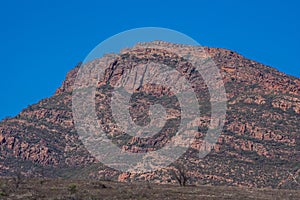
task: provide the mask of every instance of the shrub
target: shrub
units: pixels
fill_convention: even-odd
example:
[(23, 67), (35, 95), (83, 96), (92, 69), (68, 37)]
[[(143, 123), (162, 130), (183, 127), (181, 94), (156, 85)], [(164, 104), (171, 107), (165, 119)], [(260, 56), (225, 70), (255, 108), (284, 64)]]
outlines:
[(8, 194), (2, 191), (0, 191), (0, 197), (8, 196)]
[(68, 189), (72, 194), (76, 192), (77, 190), (77, 185), (75, 184), (70, 184), (68, 188)]

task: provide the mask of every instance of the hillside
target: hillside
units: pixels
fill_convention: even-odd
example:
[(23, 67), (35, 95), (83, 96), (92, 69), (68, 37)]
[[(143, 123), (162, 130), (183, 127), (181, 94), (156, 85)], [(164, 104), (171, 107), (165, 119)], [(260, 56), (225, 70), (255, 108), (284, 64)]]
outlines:
[[(189, 184), (201, 184), (236, 186), (281, 188), (298, 189), (300, 180), (300, 79), (286, 75), (272, 68), (246, 58), (230, 50), (206, 47), (205, 49), (221, 71), (228, 99), (226, 120), (221, 136), (211, 152), (203, 159), (198, 158), (197, 153), (209, 121), (210, 109), (209, 103), (203, 106), (201, 119), (196, 125), (198, 129), (197, 140), (181, 158), (185, 165), (189, 178)], [(0, 126), (0, 176), (14, 176), (17, 172), (26, 176), (67, 177), (103, 179), (109, 179), (123, 181), (137, 181), (146, 180), (156, 183), (176, 183), (175, 177), (170, 176), (168, 169), (164, 169), (146, 174), (122, 173), (99, 164), (95, 158), (84, 147), (75, 129), (72, 113), (72, 90), (76, 75), (81, 66), (77, 66), (68, 73), (66, 78), (62, 85), (51, 98), (44, 99), (20, 112), (17, 116), (1, 121)], [(172, 99), (168, 102), (175, 107), (169, 107), (175, 121), (170, 120), (168, 125), (163, 133), (152, 140), (144, 140), (134, 137), (128, 137), (119, 130), (114, 128), (111, 114), (108, 109), (112, 84), (124, 74), (126, 69), (131, 69), (139, 63), (158, 62), (173, 66), (189, 79), (194, 86), (199, 102), (206, 102), (209, 97), (207, 88), (203, 86), (203, 80), (193, 79), (194, 72), (185, 60), (174, 57), (156, 49), (148, 49), (140, 44), (133, 48), (123, 51), (112, 65), (106, 70), (104, 78), (97, 89), (96, 101), (98, 106), (97, 114), (102, 124), (109, 124), (104, 130), (120, 148), (133, 152), (141, 152), (146, 145), (146, 151), (160, 148), (168, 142), (174, 131), (177, 117), (176, 106), (176, 99)], [(172, 96), (165, 88), (157, 87), (142, 87), (137, 94), (136, 100), (137, 105), (131, 109), (132, 115), (142, 124), (148, 117), (138, 115), (145, 106), (145, 101), (138, 101), (138, 97), (143, 97), (143, 93), (152, 92), (156, 98), (160, 98), (164, 95)], [(163, 42), (152, 42), (163, 47), (172, 48), (175, 52), (182, 46)], [(197, 52), (199, 47), (185, 46), (186, 51)], [(90, 63), (98, 63), (97, 59)]]

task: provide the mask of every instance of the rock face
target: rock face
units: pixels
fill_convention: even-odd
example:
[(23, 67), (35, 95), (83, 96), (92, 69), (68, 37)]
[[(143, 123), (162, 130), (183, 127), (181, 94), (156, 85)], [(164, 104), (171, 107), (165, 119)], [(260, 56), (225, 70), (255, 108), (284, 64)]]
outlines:
[[(196, 152), (203, 147), (202, 139), (208, 124), (210, 109), (209, 105), (203, 107), (201, 119), (192, 123), (198, 127), (197, 140), (181, 158), (187, 166), (190, 184), (238, 185), (256, 187), (299, 188), (300, 155), (300, 79), (286, 75), (274, 69), (248, 59), (230, 50), (215, 48), (205, 48), (221, 72), (227, 93), (228, 103), (228, 109), (225, 125), (221, 135), (213, 149), (205, 158), (199, 159)], [(20, 172), (26, 175), (39, 176), (75, 176), (79, 175), (95, 178), (114, 178), (121, 181), (146, 180), (163, 183), (176, 181), (168, 174), (169, 168), (155, 172), (140, 174), (121, 173), (97, 164), (97, 160), (85, 149), (76, 132), (72, 115), (72, 88), (80, 66), (77, 66), (67, 74), (66, 79), (53, 96), (28, 107), (16, 116), (0, 122), (0, 176), (8, 176)], [(98, 96), (96, 93), (97, 114), (101, 124), (106, 124), (104, 130), (121, 149), (132, 152), (143, 152), (152, 151), (160, 148), (167, 143), (176, 129), (175, 123), (181, 113), (177, 111), (178, 102), (173, 98), (168, 102), (174, 106), (169, 108), (168, 113), (169, 119), (165, 132), (150, 139), (146, 140), (136, 137), (128, 137), (114, 126), (109, 110), (110, 88), (126, 71), (125, 69), (131, 69), (139, 63), (146, 63), (150, 61), (159, 61), (173, 66), (190, 80), (194, 84), (199, 102), (205, 102), (209, 96), (208, 91), (203, 85), (201, 80), (194, 80), (192, 67), (182, 60), (159, 50), (142, 48), (144, 44), (140, 44), (133, 48), (125, 50), (120, 54), (115, 62), (106, 70), (104, 78), (98, 85)], [(143, 93), (151, 93), (154, 97), (173, 96), (165, 87), (144, 85), (137, 92), (135, 98), (135, 105), (130, 108), (131, 116), (136, 123), (146, 123), (148, 119), (147, 115), (139, 115), (150, 107), (143, 99)], [(179, 45), (162, 42), (153, 42), (164, 46), (176, 49)], [(187, 47), (191, 51), (197, 52), (197, 47)], [(79, 170), (83, 168), (85, 173)]]

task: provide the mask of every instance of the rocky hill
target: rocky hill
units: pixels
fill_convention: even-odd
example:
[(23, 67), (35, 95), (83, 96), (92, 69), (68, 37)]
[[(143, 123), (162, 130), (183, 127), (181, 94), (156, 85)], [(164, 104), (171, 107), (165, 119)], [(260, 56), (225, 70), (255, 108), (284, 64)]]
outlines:
[[(199, 159), (197, 152), (201, 146), (201, 142), (209, 121), (210, 109), (209, 104), (203, 106), (201, 119), (196, 125), (198, 129), (197, 140), (181, 158), (178, 162), (183, 163), (186, 169), (190, 184), (237, 185), (256, 187), (286, 188), (295, 189), (300, 187), (300, 125), (300, 79), (283, 74), (275, 69), (246, 58), (232, 51), (218, 48), (205, 48), (221, 72), (228, 98), (226, 121), (221, 135), (213, 149), (205, 158)], [(147, 180), (158, 183), (177, 182), (169, 172), (172, 167), (149, 173), (121, 173), (97, 163), (97, 159), (90, 155), (80, 140), (75, 128), (72, 113), (72, 92), (75, 79), (80, 66), (77, 66), (68, 73), (66, 78), (62, 85), (52, 97), (44, 99), (25, 109), (13, 118), (8, 118), (0, 122), (0, 176), (14, 176), (17, 172), (27, 176), (68, 177), (105, 179), (115, 179), (122, 181)], [(194, 86), (199, 102), (206, 102), (209, 97), (208, 91), (202, 80), (194, 79), (192, 74), (196, 73), (186, 61), (157, 49), (147, 49), (142, 43), (133, 48), (122, 51), (115, 61), (108, 68), (102, 81), (98, 85), (96, 97), (98, 118), (102, 124), (109, 124), (105, 128), (105, 132), (121, 149), (132, 152), (150, 151), (161, 148), (164, 144), (168, 142), (176, 128), (175, 123), (178, 116), (176, 99), (170, 98), (169, 104), (174, 106), (169, 108), (169, 115), (173, 116), (161, 134), (149, 140), (126, 136), (121, 130), (116, 130), (108, 108), (112, 85), (125, 73), (125, 69), (131, 69), (139, 63), (160, 62), (166, 65), (172, 66), (189, 79)], [(165, 95), (172, 96), (165, 87), (140, 87), (135, 98), (135, 106), (131, 107), (132, 116), (140, 123), (144, 123), (149, 119), (144, 115), (139, 115), (147, 106), (146, 101), (139, 101), (145, 93), (153, 93), (153, 102)], [(153, 43), (176, 50), (179, 45), (162, 42)], [(187, 50), (197, 52), (199, 47), (186, 46)], [(98, 63), (96, 59), (90, 63)]]

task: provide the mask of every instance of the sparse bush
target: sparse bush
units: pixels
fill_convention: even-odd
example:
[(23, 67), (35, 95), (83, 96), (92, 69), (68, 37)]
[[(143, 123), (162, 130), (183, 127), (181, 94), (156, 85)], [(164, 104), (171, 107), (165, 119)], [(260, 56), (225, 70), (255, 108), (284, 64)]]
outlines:
[(43, 179), (39, 181), (41, 186), (42, 185), (43, 185), (45, 181), (44, 179)]
[(22, 172), (17, 172), (14, 178), (13, 179), (15, 184), (15, 188), (18, 189), (19, 188), (21, 183), (22, 183), (23, 177), (21, 173)]
[(102, 183), (100, 182), (94, 182), (93, 184), (92, 182), (93, 188), (98, 189), (102, 189), (107, 187)]
[(0, 197), (8, 196), (8, 194), (3, 191), (0, 191)]
[(11, 116), (7, 116), (3, 118), (3, 121), (6, 121), (12, 118)]
[(178, 182), (180, 186), (186, 186), (187, 180), (188, 180), (187, 171), (184, 165), (182, 164), (173, 164), (174, 167), (175, 168), (170, 171), (171, 176)]
[(68, 189), (72, 194), (76, 192), (77, 190), (77, 185), (73, 183), (74, 184), (70, 184), (68, 188)]

